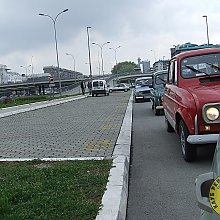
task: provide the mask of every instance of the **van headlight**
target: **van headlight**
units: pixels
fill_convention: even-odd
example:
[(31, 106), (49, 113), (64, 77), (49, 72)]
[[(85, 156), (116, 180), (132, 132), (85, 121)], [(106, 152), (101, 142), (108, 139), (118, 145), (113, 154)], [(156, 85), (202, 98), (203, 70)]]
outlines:
[(214, 121), (218, 119), (219, 117), (219, 110), (215, 107), (211, 107), (207, 108), (205, 113), (207, 118), (211, 121)]

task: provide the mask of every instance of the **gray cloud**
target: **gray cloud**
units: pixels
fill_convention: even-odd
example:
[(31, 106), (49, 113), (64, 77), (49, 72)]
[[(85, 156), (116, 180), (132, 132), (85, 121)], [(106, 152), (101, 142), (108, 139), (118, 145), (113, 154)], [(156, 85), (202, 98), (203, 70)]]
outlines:
[[(90, 34), (91, 40), (99, 43), (110, 41), (112, 46), (122, 45), (118, 54), (119, 60), (131, 59), (136, 62), (137, 57), (140, 56), (144, 59), (148, 59), (153, 60), (153, 55), (149, 50), (154, 49), (158, 58), (165, 56), (169, 59), (169, 48), (173, 45), (189, 42), (201, 44), (206, 42), (205, 22), (201, 15), (207, 14), (210, 22), (210, 39), (214, 43), (218, 43), (220, 33), (218, 27), (219, 14), (217, 10), (220, 5), (220, 1), (214, 0), (210, 1), (206, 0), (201, 1), (197, 0), (181, 0), (177, 1), (173, 0), (139, 0), (135, 1), (129, 0), (113, 0), (109, 1), (99, 0), (88, 1), (90, 0), (56, 0), (22, 0), (18, 1), (14, 0), (2, 0), (0, 11), (0, 34), (1, 38), (0, 45), (0, 57), (1, 63), (8, 65), (14, 70), (19, 71), (19, 66), (29, 62), (31, 56), (34, 56), (35, 66), (36, 71), (41, 72), (43, 65), (56, 65), (54, 51), (54, 41), (53, 22), (47, 17), (38, 16), (39, 13), (44, 13), (54, 17), (61, 11), (68, 7), (69, 11), (59, 16), (56, 23), (60, 54), (61, 63), (66, 68), (70, 66), (70, 59), (62, 55), (68, 50), (73, 51), (77, 57), (77, 65), (79, 70), (86, 73), (88, 68), (85, 64), (87, 60), (87, 45), (86, 26), (91, 26)], [(105, 50), (106, 71), (109, 72), (114, 62), (114, 58), (111, 51)], [(97, 58), (97, 48), (92, 47), (94, 66), (96, 66)]]

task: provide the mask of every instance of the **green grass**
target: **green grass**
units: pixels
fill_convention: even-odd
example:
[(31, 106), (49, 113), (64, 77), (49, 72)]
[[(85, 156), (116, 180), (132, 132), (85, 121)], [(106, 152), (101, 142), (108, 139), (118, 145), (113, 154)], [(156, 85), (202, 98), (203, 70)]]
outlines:
[(32, 103), (43, 101), (48, 101), (53, 99), (57, 99), (69, 97), (78, 95), (79, 94), (75, 94), (71, 95), (55, 96), (54, 97), (50, 96), (34, 96), (20, 97), (12, 99), (2, 102), (0, 102), (0, 109), (3, 108), (11, 107), (14, 106), (27, 104)]
[(25, 219), (30, 220), (37, 219), (44, 220), (62, 220), (69, 219), (78, 220), (88, 220), (95, 219), (101, 204), (101, 200), (106, 187), (109, 171), (112, 165), (112, 160), (90, 161), (75, 161), (45, 162), (37, 160), (26, 162), (0, 162), (0, 220), (21, 220)]

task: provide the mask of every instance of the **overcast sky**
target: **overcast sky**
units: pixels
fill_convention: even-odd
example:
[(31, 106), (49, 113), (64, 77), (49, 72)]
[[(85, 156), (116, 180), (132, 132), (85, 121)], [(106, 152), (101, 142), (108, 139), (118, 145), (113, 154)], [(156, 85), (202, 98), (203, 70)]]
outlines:
[[(114, 51), (109, 49), (109, 47), (115, 48), (121, 46), (117, 51), (117, 62), (130, 61), (137, 63), (138, 56), (143, 60), (150, 60), (152, 65), (155, 59), (170, 59), (170, 47), (188, 42), (199, 44), (207, 43), (206, 26), (204, 15), (208, 16), (209, 33), (210, 43), (216, 44), (220, 44), (220, 31), (219, 27), (220, 19), (220, 0), (125, 0), (41, 0), (0, 0), (1, 5), (0, 10), (0, 64), (4, 64), (13, 71), (21, 73), (25, 72), (25, 68), (19, 66), (28, 66), (33, 62), (34, 73), (43, 73), (43, 66), (57, 66), (56, 57), (53, 23), (49, 17), (39, 16), (38, 13), (43, 13), (55, 18), (58, 13), (68, 8), (68, 11), (58, 16), (56, 23), (60, 68), (74, 69), (72, 57), (65, 54), (70, 53), (75, 58), (76, 70), (87, 75), (89, 74), (87, 38), (86, 26), (92, 26), (89, 30), (90, 42), (94, 42), (101, 45), (110, 40), (110, 44), (103, 46), (104, 71), (109, 73), (115, 62), (114, 55)], [(97, 55), (100, 54), (100, 48), (96, 45), (91, 45), (92, 70), (94, 74), (98, 74), (100, 60)], [(31, 68), (28, 68), (28, 73), (31, 74)]]

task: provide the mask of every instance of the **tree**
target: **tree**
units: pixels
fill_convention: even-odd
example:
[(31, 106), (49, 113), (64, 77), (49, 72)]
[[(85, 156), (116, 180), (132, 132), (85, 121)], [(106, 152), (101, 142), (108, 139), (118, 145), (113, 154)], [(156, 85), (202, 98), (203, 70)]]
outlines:
[(119, 73), (117, 74), (124, 73), (130, 73), (134, 72), (134, 68), (138, 67), (136, 66), (138, 65), (133, 62), (129, 61), (123, 61), (125, 62), (121, 62), (117, 64), (117, 67), (116, 65), (113, 67), (111, 72), (113, 73), (111, 74), (115, 74)]

